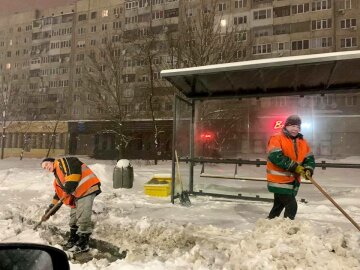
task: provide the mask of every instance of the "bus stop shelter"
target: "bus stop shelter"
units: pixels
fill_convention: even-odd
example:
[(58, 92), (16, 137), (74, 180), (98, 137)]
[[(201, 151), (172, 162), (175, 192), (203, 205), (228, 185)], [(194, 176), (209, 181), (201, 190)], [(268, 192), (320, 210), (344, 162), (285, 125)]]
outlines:
[[(297, 114), (303, 119), (302, 132), (309, 142), (315, 155), (317, 170), (346, 168), (359, 177), (360, 159), (360, 79), (360, 50), (331, 53), (266, 59), (161, 71), (161, 76), (178, 89), (179, 93), (175, 96), (173, 134), (172, 190), (171, 197), (173, 203), (181, 191), (181, 186), (192, 195), (206, 195), (237, 198), (251, 200), (271, 200), (266, 191), (265, 167), (267, 158), (266, 147), (269, 136), (281, 129), (288, 115)], [(180, 169), (177, 173), (175, 149), (179, 156)]]

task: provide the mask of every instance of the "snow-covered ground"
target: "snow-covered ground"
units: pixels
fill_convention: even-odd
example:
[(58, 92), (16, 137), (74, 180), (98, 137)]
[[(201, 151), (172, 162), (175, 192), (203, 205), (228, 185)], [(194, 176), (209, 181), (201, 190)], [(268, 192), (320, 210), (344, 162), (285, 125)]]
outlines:
[[(191, 197), (192, 206), (188, 208), (176, 204), (172, 205), (169, 198), (150, 197), (144, 194), (144, 184), (154, 173), (171, 173), (171, 162), (162, 162), (158, 165), (146, 165), (145, 161), (133, 161), (135, 176), (134, 187), (130, 189), (112, 189), (112, 173), (116, 162), (87, 159), (83, 159), (96, 173), (102, 181), (102, 193), (95, 200), (94, 212), (95, 230), (91, 237), (111, 243), (128, 251), (126, 259), (110, 262), (105, 259), (95, 259), (82, 265), (71, 263), (71, 269), (104, 269), (108, 270), (123, 269), (250, 269), (360, 269), (360, 233), (313, 185), (302, 185), (298, 198), (305, 198), (309, 203), (299, 203), (298, 214), (295, 221), (280, 218), (272, 220), (265, 219), (271, 207), (271, 203), (264, 202), (235, 200), (207, 197)], [(27, 159), (20, 161), (14, 158), (0, 160), (0, 242), (34, 242), (48, 244), (49, 231), (45, 225), (36, 231), (23, 219), (36, 221), (40, 220), (53, 195), (52, 176), (41, 170), (39, 159)], [(318, 169), (316, 173), (316, 179), (350, 215), (356, 222), (360, 224), (360, 192), (359, 171), (337, 169), (323, 171)], [(62, 207), (55, 216), (51, 217), (46, 223), (64, 231), (68, 230), (68, 208)], [(221, 183), (225, 180), (197, 180), (201, 185)], [(266, 194), (266, 182), (251, 182), (251, 187), (257, 185)], [(241, 182), (240, 188), (246, 189), (247, 182)], [(223, 169), (221, 165), (214, 165), (212, 169)], [(198, 168), (195, 175), (199, 175)]]

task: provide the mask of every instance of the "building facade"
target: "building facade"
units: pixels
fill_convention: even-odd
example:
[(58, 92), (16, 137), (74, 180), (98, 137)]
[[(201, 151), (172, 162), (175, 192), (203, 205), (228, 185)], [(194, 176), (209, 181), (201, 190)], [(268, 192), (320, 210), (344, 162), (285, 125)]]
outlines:
[[(212, 1), (196, 0), (191, 1), (169, 0), (136, 0), (132, 1), (118, 0), (80, 0), (73, 4), (45, 10), (36, 10), (3, 16), (0, 20), (0, 76), (3, 138), (2, 148), (5, 148), (5, 156), (19, 153), (30, 138), (32, 147), (28, 149), (28, 155), (43, 156), (49, 146), (58, 154), (82, 154), (108, 158), (115, 157), (116, 141), (113, 134), (104, 131), (109, 130), (108, 109), (94, 104), (94, 94), (87, 90), (84, 72), (89, 74), (89, 56), (94, 55), (99, 56), (99, 75), (109, 71), (109, 65), (99, 49), (109, 44), (117, 48), (114, 52), (121, 61), (121, 82), (125, 85), (118, 94), (121, 98), (112, 102), (121, 100), (120, 108), (126, 135), (131, 137), (124, 151), (128, 158), (151, 158), (152, 153), (161, 158), (169, 158), (171, 150), (171, 128), (174, 90), (159, 76), (161, 69), (186, 66), (186, 58), (183, 63), (177, 58), (179, 47), (170, 45), (169, 34), (179, 32), (184, 21), (195, 19), (200, 20), (198, 14), (209, 14), (211, 9), (215, 11), (217, 19), (222, 26), (237, 28), (242, 44), (241, 49), (234, 51), (232, 61), (238, 61), (359, 49), (360, 30), (358, 26), (360, 17), (360, 2), (355, 0), (221, 0)], [(26, 132), (12, 126), (14, 121), (20, 121), (24, 125), (54, 121), (67, 125), (60, 130), (41, 128), (36, 124)], [(111, 100), (111, 91), (100, 97), (104, 100)], [(154, 125), (155, 121), (157, 125), (158, 136), (154, 137)], [(53, 134), (57, 134), (58, 141), (52, 142)], [(187, 39), (185, 35), (177, 36), (178, 40)], [(159, 147), (154, 147), (154, 140), (159, 140)], [(9, 96), (17, 96), (17, 100), (11, 101)], [(359, 99), (353, 98), (352, 102), (358, 103)]]

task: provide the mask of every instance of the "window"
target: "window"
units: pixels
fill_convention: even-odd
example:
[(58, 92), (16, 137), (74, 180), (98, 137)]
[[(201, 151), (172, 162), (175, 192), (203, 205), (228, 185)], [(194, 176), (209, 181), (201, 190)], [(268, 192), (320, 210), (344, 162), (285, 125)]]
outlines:
[(357, 96), (346, 96), (345, 98), (345, 102), (346, 106), (356, 106), (357, 104)]
[(121, 22), (119, 21), (115, 22), (113, 22), (113, 29), (120, 29), (121, 27)]
[(293, 5), (292, 8), (292, 14), (299, 14), (307, 12), (309, 12), (310, 6), (309, 8), (309, 3), (303, 3), (305, 4)]
[(246, 24), (247, 22), (247, 16), (242, 16), (238, 17), (234, 17), (234, 25)]
[(219, 3), (218, 6), (218, 10), (221, 11), (225, 11), (226, 9), (226, 3)]
[(288, 49), (288, 42), (279, 42), (275, 45), (277, 45), (277, 50), (279, 51), (283, 51), (287, 49)]
[(254, 36), (256, 37), (260, 37), (272, 35), (272, 28), (261, 28), (254, 31)]
[(106, 10), (102, 10), (102, 17), (108, 17), (109, 13), (109, 10), (105, 9)]
[(130, 2), (127, 2), (125, 3), (125, 7), (127, 10), (137, 8), (138, 6), (138, 1), (134, 1)]
[(317, 0), (312, 2), (312, 11), (317, 11), (329, 9), (331, 8), (331, 4), (332, 0)]
[(285, 6), (281, 7), (274, 7), (273, 11), (274, 13), (274, 18), (289, 16), (290, 16), (290, 6)]
[(102, 24), (102, 31), (106, 31), (107, 29), (107, 24)]
[(324, 48), (331, 47), (332, 45), (332, 37), (319, 37), (321, 38), (316, 38), (311, 40), (311, 48), (315, 48), (313, 49), (320, 48)]
[(82, 21), (86, 20), (87, 17), (86, 14), (80, 14), (78, 17), (78, 21)]
[(235, 59), (240, 59), (246, 57), (246, 49), (242, 49), (244, 50), (237, 50), (234, 54)]
[(345, 20), (341, 20), (340, 24), (342, 29), (356, 28), (357, 24), (357, 23), (356, 19), (343, 19)]
[(159, 80), (160, 78), (160, 72), (153, 72), (153, 79), (155, 80)]
[(154, 20), (164, 18), (164, 13), (161, 9), (160, 11), (154, 11), (152, 15), (152, 19)]
[(340, 7), (339, 5), (340, 9), (351, 9), (352, 7), (352, 1), (350, 0), (341, 0), (340, 5)]
[(126, 17), (125, 20), (125, 24), (136, 23), (138, 22), (138, 16), (133, 16), (131, 17)]
[(235, 0), (235, 7), (236, 9), (245, 7), (247, 3), (247, 0)]
[(112, 42), (116, 43), (114, 42), (120, 42), (120, 35), (113, 35), (112, 38)]
[(192, 17), (193, 15), (193, 10), (189, 8), (189, 9), (186, 10), (186, 16), (188, 17)]
[(114, 17), (118, 17), (120, 13), (121, 15), (122, 11), (121, 8), (118, 7), (113, 9), (113, 14), (116, 16)]
[(340, 47), (343, 48), (347, 48), (356, 47), (357, 45), (357, 39), (354, 37), (347, 37), (349, 38), (344, 38), (339, 41), (341, 41), (340, 43)]
[(80, 88), (81, 87), (83, 83), (81, 79), (77, 80), (75, 82), (75, 88)]
[(96, 32), (96, 25), (92, 26), (91, 27), (91, 31), (92, 33)]
[(301, 40), (297, 41), (292, 41), (292, 50), (302, 50), (309, 49), (309, 40)]
[(82, 68), (80, 67), (76, 67), (76, 74), (81, 74)]
[(95, 46), (96, 44), (96, 40), (91, 40), (90, 43), (91, 46)]
[(91, 19), (95, 19), (97, 15), (97, 12), (95, 11), (93, 12), (91, 12)]
[(78, 54), (76, 57), (76, 61), (83, 61), (84, 59), (84, 54)]
[(78, 34), (81, 35), (86, 33), (86, 28), (82, 27), (83, 28), (78, 28)]
[(78, 41), (77, 44), (77, 48), (84, 48), (85, 46), (85, 40), (81, 40), (83, 41)]
[(254, 55), (261, 54), (267, 54), (271, 53), (272, 49), (271, 51), (271, 44), (262, 44), (254, 46), (253, 47), (253, 53)]
[(272, 10), (270, 9), (264, 9), (262, 10), (254, 11), (253, 14), (254, 20), (258, 20), (270, 18), (272, 17)]
[(311, 29), (313, 30), (328, 29), (332, 27), (332, 19), (321, 19), (323, 20), (319, 20), (313, 21), (311, 23)]

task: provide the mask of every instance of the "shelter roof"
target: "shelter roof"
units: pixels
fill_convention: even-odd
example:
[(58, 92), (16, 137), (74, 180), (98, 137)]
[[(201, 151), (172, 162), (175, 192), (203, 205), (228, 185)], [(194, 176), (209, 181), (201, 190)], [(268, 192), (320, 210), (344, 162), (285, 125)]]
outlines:
[(191, 99), (234, 97), (248, 97), (290, 95), (299, 95), (320, 93), (323, 94), (334, 92), (355, 91), (360, 91), (360, 50), (351, 51), (273, 58), (229, 63), (179, 69), (165, 70), (161, 71), (161, 76), (171, 83), (187, 97)]

